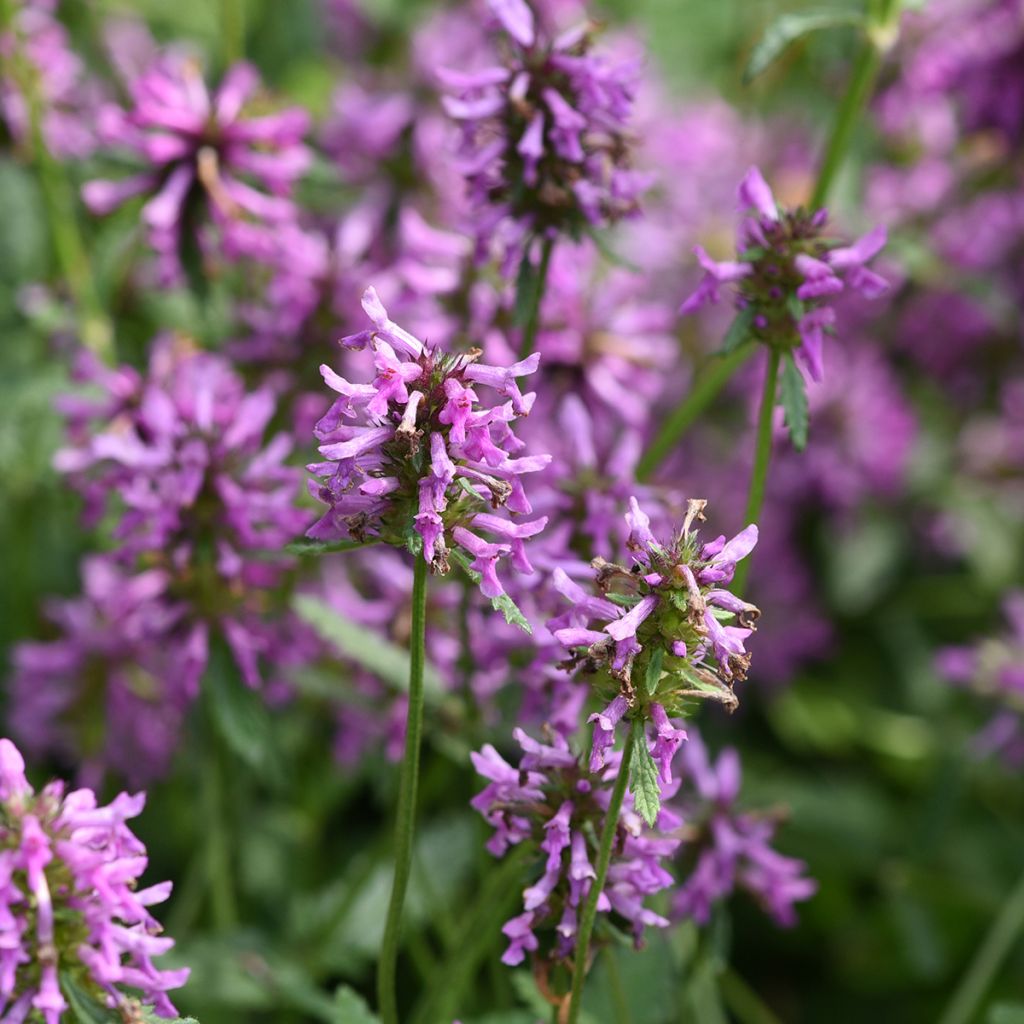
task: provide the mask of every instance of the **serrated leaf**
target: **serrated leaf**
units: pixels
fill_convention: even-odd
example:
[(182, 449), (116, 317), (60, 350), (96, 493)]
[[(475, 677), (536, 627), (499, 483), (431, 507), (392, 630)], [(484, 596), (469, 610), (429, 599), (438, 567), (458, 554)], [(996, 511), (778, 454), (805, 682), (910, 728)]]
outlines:
[(379, 543), (377, 539), (370, 539), (366, 541), (342, 540), (331, 542), (325, 542), (303, 537), (291, 542), (284, 547), (287, 554), (302, 556), (315, 556), (338, 552), (342, 552), (356, 550)]
[(787, 353), (784, 360), (781, 378), (780, 401), (785, 413), (785, 421), (794, 447), (801, 452), (806, 447), (808, 436), (808, 404), (804, 379), (796, 365), (791, 353)]
[(356, 992), (348, 986), (342, 986), (337, 989), (335, 996), (336, 1009), (335, 1024), (379, 1024), (379, 1018), (372, 1013), (364, 999)]
[[(529, 622), (513, 600), (507, 594), (503, 594), (498, 597), (491, 598), (491, 606), (502, 614), (506, 622), (521, 629), (529, 635), (533, 632), (532, 627)], [(469, 559), (460, 551), (452, 548), (449, 552), (450, 559), (476, 584), (480, 584), (481, 574), (471, 568)]]
[[(397, 690), (408, 690), (409, 652), (366, 627), (347, 618), (325, 602), (309, 595), (296, 595), (292, 604), (297, 615), (314, 629), (318, 635), (344, 657), (351, 659)], [(444, 688), (442, 678), (436, 667), (428, 660), (424, 666), (424, 689), (428, 697), (440, 694)]]
[(735, 316), (724, 338), (719, 351), (719, 355), (725, 355), (732, 352), (748, 339), (754, 316), (754, 307), (746, 307)]
[(664, 653), (664, 648), (656, 646), (653, 651), (648, 662), (645, 680), (646, 688), (648, 694), (653, 696), (657, 690), (658, 684), (661, 678)]
[(260, 693), (244, 683), (228, 651), (220, 644), (214, 646), (203, 684), (214, 726), (228, 748), (241, 760), (263, 777), (274, 782), (281, 782), (283, 767), (273, 734), (273, 726), (267, 706)]
[(75, 1020), (80, 1024), (121, 1024), (121, 1018), (112, 1010), (100, 1004), (74, 980), (70, 974), (62, 972), (59, 979), (60, 985)]
[(660, 812), (661, 801), (657, 767), (649, 751), (643, 732), (643, 725), (638, 721), (634, 721), (632, 728), (638, 732), (635, 739), (630, 784), (630, 789), (634, 797), (634, 807), (648, 825), (653, 828)]
[(145, 1007), (142, 1011), (140, 1021), (146, 1024), (199, 1024), (198, 1020), (192, 1017), (184, 1018), (176, 1018), (170, 1019), (165, 1017), (159, 1016), (152, 1007)]
[(743, 75), (744, 82), (748, 83), (763, 72), (780, 57), (789, 45), (811, 32), (830, 28), (862, 25), (863, 18), (859, 13), (847, 10), (825, 8), (809, 10), (783, 15), (770, 24), (761, 39), (752, 52)]

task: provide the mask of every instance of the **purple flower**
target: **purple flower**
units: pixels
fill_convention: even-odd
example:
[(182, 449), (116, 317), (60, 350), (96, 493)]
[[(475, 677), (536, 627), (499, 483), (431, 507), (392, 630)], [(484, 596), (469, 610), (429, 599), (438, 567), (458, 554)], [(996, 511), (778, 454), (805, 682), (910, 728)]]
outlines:
[[(371, 385), (354, 385), (325, 366), (320, 368), (325, 381), (339, 396), (315, 429), (325, 461), (308, 467), (324, 483), (311, 485), (311, 492), (330, 509), (307, 533), (319, 540), (373, 536), (404, 548), (411, 529), (422, 541), (423, 554), (436, 572), (448, 572), (450, 545), (469, 555), (468, 569), (479, 574), (482, 592), (493, 599), (505, 593), (496, 571), (498, 560), (508, 557), (516, 572), (532, 573), (523, 541), (542, 530), (547, 518), (521, 522), (515, 516), (532, 512), (519, 478), (545, 468), (551, 456), (516, 457), (523, 447), (510, 424), (530, 410), (534, 396), (521, 394), (515, 379), (537, 371), (538, 354), (507, 369), (479, 364), (477, 352), (452, 356), (428, 347), (391, 320), (372, 287), (364, 295), (363, 306), (374, 327), (344, 339), (348, 346), (370, 350), (376, 372)], [(476, 387), (488, 387), (506, 402), (486, 408), (479, 404)], [(508, 518), (487, 510), (505, 508)], [(498, 536), (488, 541), (480, 532)]]
[(189, 969), (160, 970), (152, 960), (172, 948), (174, 940), (160, 937), (161, 928), (147, 908), (167, 899), (172, 889), (169, 882), (138, 890), (137, 882), (147, 865), (146, 849), (125, 823), (142, 812), (145, 796), (122, 793), (109, 804), (101, 807), (91, 789), (66, 792), (63, 783), (54, 781), (37, 794), (26, 780), (21, 754), (9, 739), (0, 739), (0, 805), (3, 811), (3, 848), (0, 852), (0, 935), (0, 1002), (7, 1020), (22, 1021), (34, 1010), (46, 1024), (59, 1024), (67, 1007), (58, 983), (58, 973), (71, 972), (100, 1006), (127, 1014), (138, 999), (164, 1017), (178, 1016), (166, 993), (185, 984)]
[(878, 298), (887, 288), (887, 283), (866, 265), (885, 246), (886, 230), (878, 226), (850, 246), (836, 246), (823, 236), (828, 212), (780, 209), (760, 171), (753, 166), (738, 187), (742, 216), (737, 235), (737, 261), (714, 262), (699, 245), (694, 250), (706, 274), (697, 289), (681, 306), (680, 312), (685, 315), (721, 300), (720, 287), (725, 284), (735, 285), (737, 307), (749, 321), (746, 330), (750, 337), (784, 351), (794, 350), (809, 375), (819, 382), (823, 377), (823, 336), (834, 325), (835, 313), (828, 299), (850, 288), (869, 298)]
[[(471, 803), (496, 830), (487, 848), (500, 857), (512, 846), (534, 839), (543, 855), (535, 882), (524, 889), (524, 912), (510, 919), (502, 929), (510, 943), (501, 960), (514, 967), (532, 954), (557, 963), (570, 959), (574, 951), (578, 915), (596, 877), (597, 844), (618, 770), (619, 756), (611, 753), (598, 775), (586, 773), (562, 736), (552, 733), (549, 742), (538, 742), (519, 729), (513, 733), (523, 752), (516, 770), (490, 746), (471, 755), (476, 770), (490, 783)], [(665, 927), (669, 921), (644, 906), (644, 899), (672, 885), (672, 878), (661, 862), (679, 849), (679, 839), (669, 837), (681, 822), (668, 808), (661, 811), (656, 831), (646, 829), (633, 808), (633, 795), (627, 794), (620, 816), (609, 872), (597, 905), (600, 915), (616, 914), (631, 925), (638, 946), (646, 926)]]
[(779, 925), (790, 926), (796, 922), (794, 904), (811, 898), (818, 885), (804, 874), (806, 865), (801, 861), (781, 855), (770, 846), (776, 827), (770, 818), (740, 811), (735, 807), (741, 783), (740, 760), (735, 750), (728, 748), (712, 763), (700, 736), (692, 731), (684, 748), (684, 785), (679, 796), (688, 837), (682, 848), (682, 860), (687, 876), (675, 895), (672, 908), (677, 916), (692, 918), (701, 924), (708, 922), (713, 907), (738, 889), (747, 890)]
[(650, 180), (630, 167), (627, 131), (641, 62), (636, 58), (620, 60), (592, 52), (589, 25), (557, 34), (542, 14), (523, 0), (489, 0), (490, 8), (504, 34), (501, 63), (472, 71), (444, 70), (438, 73), (449, 92), (444, 101), (448, 114), (463, 126), (462, 167), (469, 184), (470, 200), (480, 213), (475, 222), (482, 247), (509, 217), (521, 238), (529, 233), (578, 236), (588, 225), (599, 226), (636, 213), (639, 196)]
[[(146, 169), (120, 181), (96, 180), (85, 185), (82, 198), (94, 213), (107, 214), (138, 194), (149, 196), (141, 212), (152, 245), (172, 270), (180, 273), (179, 254), (183, 246), (207, 239), (188, 237), (197, 224), (211, 223), (220, 235), (223, 254), (231, 259), (242, 255), (265, 260), (274, 250), (270, 227), (294, 222), (298, 212), (289, 197), (294, 183), (308, 167), (311, 155), (301, 141), (308, 128), (308, 114), (297, 107), (255, 116), (245, 116), (246, 105), (260, 86), (256, 70), (250, 64), (238, 63), (227, 71), (218, 89), (211, 95), (196, 65), (187, 59), (157, 61), (130, 85), (134, 107), (127, 112), (115, 107), (105, 108), (100, 119), (106, 142), (130, 151), (146, 165)], [(202, 203), (202, 213), (197, 215), (195, 204)]]

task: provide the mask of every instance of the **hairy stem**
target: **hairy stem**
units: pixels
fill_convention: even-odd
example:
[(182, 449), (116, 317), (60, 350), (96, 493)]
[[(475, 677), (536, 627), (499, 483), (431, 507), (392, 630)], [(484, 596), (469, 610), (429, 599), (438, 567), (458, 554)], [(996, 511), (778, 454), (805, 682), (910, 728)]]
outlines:
[(678, 443), (701, 413), (707, 408), (734, 374), (754, 353), (756, 346), (747, 342), (726, 355), (715, 357), (697, 377), (685, 399), (664, 422), (659, 432), (641, 458), (637, 468), (637, 478), (642, 481), (647, 480)]
[(965, 1024), (974, 1019), (981, 1001), (1024, 927), (1024, 875), (1022, 875), (1006, 900), (977, 951), (972, 961), (956, 989), (938, 1024)]
[(377, 985), (379, 1008), (382, 1024), (398, 1024), (396, 969), (400, 938), (402, 912), (412, 866), (414, 842), (415, 815), (423, 724), (426, 598), (428, 565), (421, 554), (415, 560), (413, 588), (408, 707), (404, 755), (401, 770), (395, 828), (395, 869), (378, 968)]
[[(778, 376), (781, 356), (779, 350), (772, 348), (769, 352), (758, 418), (754, 464), (752, 471), (743, 525), (756, 522), (763, 505), (772, 446), (773, 416), (776, 398)], [(736, 592), (743, 593), (752, 557), (748, 555), (738, 566), (734, 579)]]
[(526, 320), (524, 324), (520, 352), (520, 359), (524, 359), (532, 353), (536, 345), (536, 338), (540, 322), (540, 314), (546, 287), (550, 263), (554, 247), (554, 239), (545, 236), (542, 242), (540, 261)]
[(596, 874), (588, 894), (578, 928), (571, 993), (567, 1024), (577, 1024), (582, 1007), (582, 992), (587, 970), (590, 942), (596, 918), (598, 901), (606, 880), (621, 809), (629, 779), (631, 761), (638, 735), (644, 729), (641, 721), (633, 720), (623, 751), (618, 773), (606, 814), (600, 838)]

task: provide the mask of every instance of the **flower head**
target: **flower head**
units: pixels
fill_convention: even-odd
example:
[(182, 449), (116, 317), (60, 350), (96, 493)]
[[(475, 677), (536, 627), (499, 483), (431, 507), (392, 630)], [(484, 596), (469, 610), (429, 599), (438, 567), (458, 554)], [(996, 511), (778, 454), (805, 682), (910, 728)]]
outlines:
[(185, 984), (189, 970), (160, 970), (152, 959), (170, 950), (174, 941), (160, 936), (161, 929), (148, 908), (167, 899), (172, 888), (169, 882), (138, 890), (137, 881), (147, 865), (146, 849), (125, 823), (142, 812), (145, 796), (123, 793), (102, 807), (90, 789), (66, 792), (63, 783), (54, 781), (37, 794), (26, 780), (22, 756), (10, 740), (0, 739), (0, 924), (0, 1001), (7, 1021), (35, 1019), (58, 1024), (68, 1007), (61, 990), (61, 981), (71, 981), (101, 1008), (138, 1013), (138, 1000), (163, 1016), (177, 1016), (166, 992)]
[(886, 232), (879, 226), (849, 246), (838, 246), (823, 235), (827, 219), (827, 210), (780, 209), (758, 168), (751, 168), (738, 189), (742, 215), (737, 238), (737, 261), (714, 262), (700, 245), (694, 250), (706, 274), (695, 292), (683, 304), (680, 311), (687, 315), (708, 304), (720, 301), (721, 286), (732, 285), (736, 290), (736, 302), (749, 336), (783, 351), (794, 350), (809, 375), (817, 381), (823, 377), (823, 338), (835, 324), (835, 312), (830, 303), (833, 296), (849, 288), (875, 299), (887, 289), (887, 283), (866, 265), (885, 245)]
[[(330, 509), (307, 533), (318, 540), (373, 536), (400, 547), (408, 546), (412, 537), (435, 572), (448, 572), (450, 551), (479, 577), (484, 594), (493, 598), (505, 593), (496, 573), (497, 561), (507, 558), (518, 572), (532, 573), (523, 542), (543, 529), (546, 518), (522, 521), (517, 517), (532, 512), (520, 478), (545, 468), (551, 457), (519, 455), (523, 447), (510, 425), (532, 407), (534, 395), (521, 393), (517, 379), (537, 371), (538, 354), (507, 368), (480, 364), (478, 351), (452, 356), (431, 348), (392, 321), (372, 287), (364, 294), (363, 305), (373, 327), (343, 340), (348, 346), (371, 350), (375, 375), (369, 384), (353, 384), (324, 365), (320, 369), (326, 383), (339, 396), (315, 429), (324, 461), (308, 467), (322, 482), (311, 482), (311, 492)], [(483, 407), (476, 389), (487, 388), (501, 400), (499, 405)], [(503, 508), (508, 517), (493, 514)]]

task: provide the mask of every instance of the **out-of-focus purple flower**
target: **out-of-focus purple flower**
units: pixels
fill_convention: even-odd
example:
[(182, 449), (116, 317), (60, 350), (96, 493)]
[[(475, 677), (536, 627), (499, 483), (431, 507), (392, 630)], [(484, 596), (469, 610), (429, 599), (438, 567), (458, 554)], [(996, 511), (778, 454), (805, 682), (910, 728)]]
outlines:
[(683, 750), (683, 785), (679, 799), (687, 836), (682, 848), (682, 862), (687, 876), (673, 898), (673, 913), (706, 924), (714, 906), (739, 889), (746, 890), (779, 925), (792, 926), (796, 920), (794, 905), (813, 896), (818, 884), (806, 875), (804, 862), (781, 855), (770, 846), (776, 827), (770, 817), (740, 811), (736, 806), (741, 782), (740, 758), (735, 750), (727, 747), (713, 763), (699, 735), (692, 731)]
[[(489, 781), (487, 787), (470, 803), (495, 830), (486, 847), (499, 858), (512, 846), (534, 839), (541, 853), (538, 878), (523, 891), (524, 911), (507, 922), (502, 930), (510, 942), (501, 960), (512, 967), (527, 959), (563, 962), (574, 953), (579, 912), (596, 877), (597, 846), (619, 765), (619, 755), (612, 753), (600, 775), (587, 773), (560, 734), (552, 734), (547, 743), (534, 740), (519, 728), (513, 733), (523, 752), (518, 767), (513, 767), (490, 744), (471, 756), (477, 772)], [(667, 920), (643, 904), (646, 898), (674, 884), (662, 862), (678, 850), (679, 840), (670, 836), (682, 823), (671, 810), (661, 809), (655, 830), (646, 828), (633, 806), (632, 794), (627, 794), (621, 811), (608, 876), (597, 904), (599, 914), (619, 916), (631, 926), (638, 947), (646, 927), (666, 927)]]
[(135, 195), (149, 196), (141, 212), (152, 245), (171, 269), (178, 271), (181, 247), (194, 244), (209, 247), (204, 228), (210, 222), (220, 234), (222, 253), (230, 259), (242, 256), (264, 259), (272, 245), (272, 227), (293, 222), (298, 212), (290, 197), (293, 185), (309, 165), (310, 153), (301, 141), (308, 128), (308, 114), (299, 107), (252, 115), (249, 106), (259, 85), (257, 72), (250, 64), (238, 63), (228, 70), (216, 92), (210, 93), (196, 64), (188, 59), (162, 59), (130, 84), (134, 106), (129, 112), (110, 105), (101, 113), (101, 130), (107, 144), (129, 150), (146, 165), (146, 169), (126, 179), (90, 181), (83, 189), (83, 199), (94, 213), (107, 214)]
[(167, 337), (154, 344), (147, 373), (129, 397), (121, 393), (128, 376), (105, 373), (99, 382), (118, 385), (114, 417), (72, 430), (69, 446), (58, 453), (55, 464), (85, 496), (89, 518), (95, 521), (105, 510), (120, 513), (113, 535), (118, 543), (117, 558), (129, 568), (141, 563), (165, 571), (169, 595), (186, 604), (190, 620), (202, 625), (203, 641), (211, 626), (223, 634), (249, 686), (260, 683), (259, 660), (289, 659), (280, 636), (264, 617), (268, 595), (291, 564), (283, 549), (308, 524), (309, 516), (295, 504), (301, 485), (301, 470), (285, 463), (293, 443), (283, 432), (263, 441), (277, 404), (273, 392), (266, 388), (249, 392), (224, 357), (197, 351), (183, 339)]
[(936, 659), (936, 669), (950, 682), (970, 688), (974, 693), (997, 704), (998, 712), (975, 740), (976, 749), (984, 755), (998, 754), (1010, 768), (1019, 768), (1024, 762), (1024, 723), (1021, 718), (1022, 699), (1024, 695), (1024, 591), (1014, 590), (1006, 595), (1003, 604), (1005, 618), (1010, 627), (1006, 632), (983, 639), (970, 646), (953, 646), (942, 649)]
[(462, 162), (477, 215), (477, 233), (484, 247), (505, 219), (512, 219), (521, 235), (578, 236), (586, 227), (606, 224), (637, 212), (638, 198), (650, 179), (632, 168), (627, 130), (640, 68), (639, 58), (620, 60), (592, 52), (593, 27), (586, 23), (560, 33), (553, 28), (545, 11), (524, 1), (490, 0), (490, 9), (502, 33), (502, 53), (494, 65), (470, 71), (446, 69), (439, 73), (450, 94), (444, 99), (448, 114), (463, 125)]
[[(71, 48), (67, 32), (56, 16), (56, 3), (51, 0), (25, 0), (14, 8), (10, 31), (0, 34), (0, 53), (4, 66), (0, 79), (0, 113), (12, 136), (20, 142), (29, 143), (31, 101), (26, 92), (24, 77), (30, 75), (40, 108), (42, 133), (46, 145), (56, 157), (81, 159), (92, 152), (96, 145), (95, 116), (102, 97), (98, 85), (87, 76), (83, 62)], [(23, 74), (16, 72), (20, 60)]]
[(2, 912), (0, 955), (0, 1006), (7, 1021), (37, 1020), (59, 1024), (68, 1008), (60, 987), (61, 976), (71, 976), (101, 1008), (127, 1014), (141, 1002), (163, 1017), (178, 1016), (166, 992), (184, 985), (189, 969), (161, 970), (152, 960), (174, 947), (173, 940), (160, 935), (161, 927), (147, 908), (166, 900), (172, 890), (169, 881), (138, 890), (137, 883), (147, 864), (146, 849), (125, 823), (142, 812), (146, 796), (122, 793), (106, 806), (99, 805), (95, 794), (87, 788), (65, 793), (63, 782), (53, 781), (37, 794), (26, 780), (22, 756), (10, 740), (0, 738), (0, 805), (3, 815), (0, 857), (0, 908)]
[[(447, 573), (453, 545), (479, 575), (482, 592), (493, 599), (505, 592), (495, 572), (498, 560), (508, 558), (516, 572), (532, 573), (523, 542), (543, 529), (545, 518), (525, 522), (515, 518), (533, 511), (520, 481), (523, 475), (541, 470), (551, 461), (548, 455), (520, 456), (523, 445), (513, 434), (510, 424), (530, 411), (535, 395), (521, 393), (517, 379), (536, 372), (539, 354), (507, 368), (478, 363), (478, 351), (451, 356), (429, 347), (391, 320), (372, 287), (364, 294), (363, 305), (373, 327), (343, 340), (352, 348), (371, 350), (375, 376), (370, 384), (353, 384), (326, 366), (320, 368), (326, 384), (339, 396), (315, 429), (324, 461), (307, 467), (324, 483), (311, 482), (310, 491), (330, 509), (306, 534), (316, 540), (375, 537), (402, 548), (417, 534), (425, 558), (436, 572)], [(489, 408), (479, 406), (476, 387), (486, 387), (505, 401)], [(492, 514), (503, 507), (512, 518)]]
[(866, 265), (885, 246), (886, 232), (879, 226), (849, 246), (837, 246), (822, 237), (828, 216), (825, 210), (781, 210), (760, 171), (753, 166), (740, 184), (739, 199), (742, 216), (737, 237), (737, 261), (714, 262), (700, 245), (694, 250), (706, 273), (697, 290), (682, 304), (681, 313), (690, 314), (708, 304), (719, 303), (723, 286), (735, 287), (737, 308), (749, 321), (745, 330), (750, 337), (784, 351), (794, 350), (810, 376), (819, 382), (823, 376), (823, 339), (836, 322), (831, 298), (849, 287), (870, 298), (881, 296), (888, 284)]

